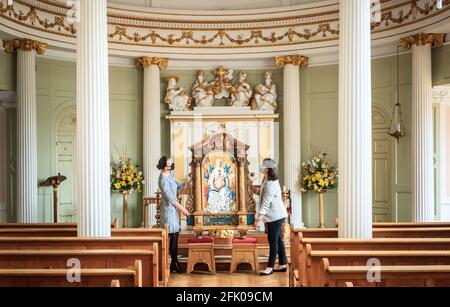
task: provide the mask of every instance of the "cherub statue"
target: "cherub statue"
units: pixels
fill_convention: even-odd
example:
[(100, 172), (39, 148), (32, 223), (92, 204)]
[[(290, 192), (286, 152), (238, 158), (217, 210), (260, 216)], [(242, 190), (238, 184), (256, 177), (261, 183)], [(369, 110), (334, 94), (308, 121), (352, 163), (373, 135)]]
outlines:
[(245, 71), (241, 71), (239, 74), (239, 79), (235, 86), (234, 85), (231, 89), (231, 98), (229, 102), (230, 106), (240, 107), (249, 106), (251, 97), (253, 92), (251, 86), (246, 81), (247, 75)]
[(207, 81), (205, 80), (203, 71), (199, 71), (197, 75), (197, 79), (192, 89), (192, 94), (195, 101), (195, 106), (204, 107), (211, 107), (214, 103), (214, 93), (213, 93), (211, 84)]
[(189, 110), (192, 106), (192, 98), (186, 95), (186, 88), (182, 87), (178, 88), (176, 87), (179, 80), (178, 77), (171, 76), (166, 78), (168, 85), (166, 93), (165, 102), (168, 104), (171, 111), (184, 111)]
[(271, 72), (265, 72), (265, 84), (261, 84), (255, 87), (256, 92), (254, 100), (252, 103), (257, 110), (275, 110), (277, 107), (277, 93), (276, 86), (273, 81)]

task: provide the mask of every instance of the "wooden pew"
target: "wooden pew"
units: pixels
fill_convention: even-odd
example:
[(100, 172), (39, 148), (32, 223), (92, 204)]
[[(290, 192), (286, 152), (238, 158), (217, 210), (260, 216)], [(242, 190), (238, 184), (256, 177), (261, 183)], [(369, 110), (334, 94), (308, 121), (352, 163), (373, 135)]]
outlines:
[[(16, 223), (0, 223), (0, 229), (5, 228), (17, 228), (21, 229), (26, 228), (48, 228), (77, 228), (77, 224), (75, 223), (32, 223), (28, 224)], [(118, 228), (118, 220), (116, 217), (111, 224), (111, 228)]]
[(317, 287), (322, 285), (327, 281), (320, 279), (323, 278), (322, 269), (322, 259), (327, 258), (331, 266), (367, 266), (369, 259), (376, 258), (382, 266), (407, 265), (450, 265), (450, 250), (435, 250), (413, 250), (403, 251), (399, 250), (391, 251), (382, 250), (364, 251), (349, 251), (311, 250), (311, 245), (307, 243), (306, 272), (306, 285), (312, 287)]
[(450, 222), (427, 222), (423, 223), (407, 222), (382, 222), (377, 223), (373, 223), (373, 228), (437, 228), (439, 227), (450, 228)]
[(110, 287), (112, 277), (119, 282), (122, 286), (129, 287), (142, 287), (142, 264), (140, 260), (136, 260), (134, 267), (126, 268), (104, 269), (80, 269), (81, 279), (81, 283), (76, 282), (72, 283), (67, 280), (67, 269), (0, 269), (0, 287)]
[(377, 286), (392, 287), (406, 286), (411, 287), (450, 287), (450, 265), (430, 265), (398, 266), (380, 266), (381, 281), (372, 283), (367, 280), (368, 266), (330, 266), (329, 262), (327, 258), (322, 258), (322, 271), (323, 277), (320, 278), (325, 281), (320, 286), (338, 287), (344, 286), (346, 282), (351, 282), (356, 286), (373, 287)]
[[(162, 251), (167, 242), (167, 238), (146, 236), (136, 237), (114, 237), (108, 238), (88, 238), (66, 237), (0, 237), (0, 250), (80, 250), (117, 249), (124, 250), (128, 249), (139, 250), (153, 250), (153, 243), (158, 243), (158, 251)], [(158, 268), (164, 268), (159, 270), (159, 279), (165, 287), (167, 285), (169, 276), (167, 247), (164, 252), (158, 252)]]
[(157, 243), (154, 243), (152, 251), (146, 250), (0, 250), (0, 269), (66, 269), (66, 271), (72, 268), (67, 262), (70, 259), (76, 259), (80, 261), (81, 268), (86, 269), (112, 269), (129, 267), (134, 265), (137, 260), (141, 260), (143, 273), (142, 280), (143, 287), (158, 287), (158, 250)]
[[(340, 239), (336, 238), (303, 238), (301, 232), (292, 230), (290, 238), (291, 244), (290, 248), (291, 256), (291, 264), (289, 268), (289, 282), (290, 286), (305, 285), (306, 279), (305, 273), (306, 271), (306, 244), (312, 244), (312, 250), (450, 250), (450, 238), (377, 238), (370, 240)], [(294, 278), (297, 275), (299, 279)]]
[[(77, 237), (77, 230), (74, 228), (0, 228), (0, 237)], [(134, 229), (129, 228), (127, 229), (118, 228), (116, 229), (111, 229), (111, 235), (121, 237), (138, 237), (142, 236), (157, 237), (163, 237), (163, 235), (167, 235), (164, 229), (159, 228), (151, 229), (138, 228)]]
[[(450, 227), (434, 227), (412, 228), (408, 228), (403, 227), (399, 228), (373, 228), (373, 237), (376, 238), (450, 238)], [(338, 238), (338, 228), (330, 228), (328, 229), (304, 229), (294, 230), (302, 233), (303, 237), (308, 238)]]

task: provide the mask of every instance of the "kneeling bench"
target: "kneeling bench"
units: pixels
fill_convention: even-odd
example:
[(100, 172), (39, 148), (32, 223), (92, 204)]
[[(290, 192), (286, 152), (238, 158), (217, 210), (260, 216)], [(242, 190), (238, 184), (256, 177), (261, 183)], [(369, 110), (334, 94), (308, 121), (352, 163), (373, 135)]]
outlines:
[(188, 239), (188, 247), (189, 249), (188, 254), (188, 258), (187, 273), (193, 272), (195, 265), (199, 263), (203, 263), (207, 265), (210, 273), (216, 274), (215, 258), (214, 249), (214, 239), (211, 237), (204, 236), (206, 237), (192, 238)]
[(251, 265), (253, 271), (258, 275), (259, 266), (257, 244), (256, 238), (245, 238), (243, 239), (234, 239), (232, 242), (232, 259), (230, 267), (230, 273), (236, 272), (239, 264), (243, 263), (247, 263)]

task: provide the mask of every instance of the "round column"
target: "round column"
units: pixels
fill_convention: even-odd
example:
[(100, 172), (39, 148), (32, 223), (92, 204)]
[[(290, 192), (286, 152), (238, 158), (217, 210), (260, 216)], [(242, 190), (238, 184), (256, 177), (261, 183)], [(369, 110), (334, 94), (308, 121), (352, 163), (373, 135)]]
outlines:
[(442, 47), (444, 39), (444, 34), (429, 34), (421, 33), (401, 39), (401, 46), (407, 49), (412, 49), (412, 104), (411, 157), (412, 183), (411, 187), (412, 195), (412, 222), (434, 222), (435, 212), (434, 177), (433, 144), (432, 86), (432, 56), (431, 49), (433, 45)]
[(81, 0), (79, 8), (80, 22), (78, 27), (77, 46), (77, 150), (76, 183), (77, 201), (78, 237), (111, 237), (110, 195), (110, 145), (109, 122), (109, 95), (108, 72), (108, 48), (106, 10), (107, 0)]
[(283, 133), (284, 155), (283, 159), (284, 165), (284, 185), (291, 191), (292, 203), (292, 210), (291, 223), (296, 227), (303, 227), (302, 214), (302, 204), (301, 185), (299, 180), (301, 175), (301, 135), (300, 96), (300, 75), (299, 68), (306, 68), (308, 65), (308, 58), (303, 56), (293, 55), (293, 56), (275, 57), (277, 67), (283, 67), (284, 77), (284, 88), (283, 115), (284, 119), (283, 126)]
[[(153, 57), (141, 57), (136, 62), (137, 67), (143, 70), (143, 134), (143, 172), (145, 179), (145, 183), (143, 186), (144, 197), (154, 197), (158, 189), (158, 176), (155, 175), (157, 162), (161, 157), (161, 134), (160, 87), (160, 70), (165, 69), (168, 64), (168, 59), (157, 58)], [(155, 225), (156, 221), (155, 218), (156, 210), (155, 206), (151, 206), (149, 216), (149, 225)]]
[(4, 41), (5, 52), (13, 52), (17, 51), (17, 188), (17, 223), (38, 223), (38, 187), (37, 164), (37, 132), (36, 89), (36, 65), (35, 60), (36, 56), (35, 51), (42, 55), (45, 51), (47, 45), (28, 39), (19, 39), (10, 41)]
[(371, 17), (370, 12), (372, 3), (368, 0), (340, 0), (340, 7), (339, 73), (339, 141), (339, 187), (338, 191), (339, 237), (344, 238), (354, 238), (367, 239), (372, 238), (372, 148), (371, 89)]

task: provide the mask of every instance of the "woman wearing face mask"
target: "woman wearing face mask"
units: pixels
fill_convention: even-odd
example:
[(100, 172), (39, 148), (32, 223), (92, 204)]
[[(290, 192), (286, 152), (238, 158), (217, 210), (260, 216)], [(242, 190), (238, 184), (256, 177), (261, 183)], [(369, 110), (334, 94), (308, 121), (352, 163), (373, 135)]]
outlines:
[(171, 257), (171, 263), (170, 268), (171, 272), (181, 273), (181, 269), (178, 260), (178, 239), (181, 226), (180, 225), (179, 218), (177, 210), (181, 211), (184, 215), (189, 216), (189, 212), (181, 205), (177, 201), (177, 191), (182, 190), (184, 185), (178, 182), (173, 175), (172, 172), (174, 170), (175, 166), (171, 159), (164, 156), (159, 160), (157, 167), (161, 172), (158, 182), (159, 187), (163, 201), (161, 205), (161, 224), (163, 225), (167, 224), (170, 239), (169, 246)]
[[(257, 229), (261, 222), (267, 223), (268, 230), (268, 239), (270, 247), (270, 254), (268, 264), (265, 270), (260, 272), (261, 276), (271, 275), (274, 272), (286, 272), (288, 262), (285, 250), (285, 246), (282, 237), (282, 227), (288, 214), (286, 209), (282, 201), (281, 189), (277, 172), (277, 165), (275, 161), (271, 159), (265, 159), (262, 164), (260, 170), (264, 175), (264, 179), (262, 184), (260, 197), (261, 201), (260, 209), (256, 217), (255, 226)], [(279, 265), (275, 270), (274, 268), (277, 255), (279, 259)]]

